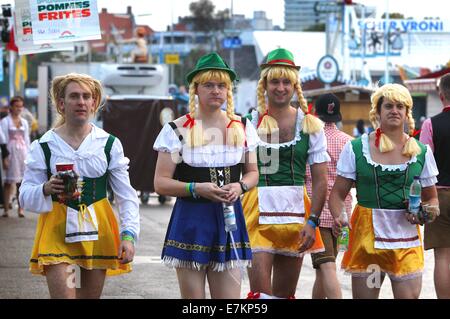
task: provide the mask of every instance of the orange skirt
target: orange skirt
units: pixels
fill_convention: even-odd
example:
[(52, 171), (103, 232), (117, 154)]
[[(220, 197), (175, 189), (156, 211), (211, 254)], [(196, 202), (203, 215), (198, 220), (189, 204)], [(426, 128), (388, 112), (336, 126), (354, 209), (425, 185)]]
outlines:
[[(395, 279), (402, 280), (418, 276), (422, 273), (424, 266), (424, 261), (423, 246), (399, 249), (376, 249), (374, 246), (375, 240), (372, 216), (372, 209), (356, 205), (351, 218), (351, 228), (349, 239), (349, 248), (344, 254), (341, 267), (347, 272), (354, 274), (370, 274), (377, 269), (388, 274), (391, 278)], [(419, 230), (418, 232), (420, 241), (422, 240)]]
[[(257, 186), (245, 194), (242, 200), (242, 204), (251, 246), (253, 253), (266, 252), (283, 255), (297, 257), (303, 256), (297, 251), (301, 245), (299, 235), (305, 224), (296, 223), (282, 224), (259, 224), (259, 210), (258, 193)], [(316, 238), (314, 245), (304, 253), (313, 253), (320, 252), (325, 250), (318, 226), (315, 234)], [(305, 222), (310, 214), (311, 203), (304, 187), (304, 194)]]

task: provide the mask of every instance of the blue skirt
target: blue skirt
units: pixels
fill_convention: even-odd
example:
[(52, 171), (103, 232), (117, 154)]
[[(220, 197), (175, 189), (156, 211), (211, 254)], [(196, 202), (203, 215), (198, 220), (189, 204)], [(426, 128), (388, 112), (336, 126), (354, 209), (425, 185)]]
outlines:
[(236, 201), (234, 204), (236, 218), (237, 230), (232, 232), (234, 238), (236, 250), (233, 247), (231, 237), (225, 230), (222, 203), (206, 202), (197, 202), (189, 201), (178, 198), (177, 199), (173, 209), (165, 240), (161, 258), (166, 265), (177, 268), (181, 267), (199, 270), (208, 268), (214, 271), (222, 271), (240, 266), (250, 266), (252, 255), (242, 207), (240, 200)]

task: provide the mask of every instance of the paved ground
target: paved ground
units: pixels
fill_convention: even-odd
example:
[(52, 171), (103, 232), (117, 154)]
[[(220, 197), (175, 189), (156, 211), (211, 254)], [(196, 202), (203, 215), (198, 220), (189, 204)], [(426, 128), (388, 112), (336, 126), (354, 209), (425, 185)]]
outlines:
[[(164, 237), (171, 211), (171, 203), (160, 206), (155, 198), (151, 197), (149, 205), (141, 205), (141, 237), (137, 247), (137, 252), (132, 273), (123, 276), (107, 278), (102, 298), (144, 298), (148, 299), (179, 298), (179, 294), (175, 271), (161, 264), (159, 258)], [(0, 298), (49, 298), (45, 277), (31, 275), (28, 271), (28, 261), (34, 237), (37, 215), (28, 212), (25, 219), (20, 219), (13, 215), (8, 218), (0, 218), (0, 280)], [(297, 298), (310, 299), (314, 278), (314, 270), (312, 269), (310, 257), (305, 257), (296, 294)], [(425, 268), (421, 298), (436, 298), (433, 282), (433, 266), (434, 260), (432, 252), (425, 252)], [(342, 284), (343, 298), (351, 298), (351, 286), (350, 277), (339, 271), (339, 279)], [(381, 298), (392, 298), (389, 280), (386, 280), (381, 291)], [(249, 290), (248, 278), (244, 278), (242, 292), (243, 298)]]

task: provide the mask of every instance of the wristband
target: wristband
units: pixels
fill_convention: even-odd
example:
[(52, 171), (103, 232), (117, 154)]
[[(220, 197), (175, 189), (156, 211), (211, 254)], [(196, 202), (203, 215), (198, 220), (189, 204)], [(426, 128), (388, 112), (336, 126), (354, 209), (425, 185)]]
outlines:
[(135, 237), (133, 233), (129, 231), (123, 231), (121, 234), (121, 238), (122, 242), (124, 240), (131, 241), (134, 245), (135, 243)]
[(317, 226), (312, 220), (308, 220), (307, 223), (308, 224), (315, 230), (315, 229)]
[(190, 195), (192, 195), (190, 188), (191, 190), (191, 183), (186, 183), (185, 188), (186, 192)]
[(192, 187), (191, 192), (194, 199), (197, 199), (201, 197), (195, 192), (195, 189), (196, 183), (192, 183)]
[(134, 245), (135, 243), (134, 239), (133, 237), (128, 235), (123, 235), (125, 236), (122, 236), (121, 240), (124, 241), (131, 241)]

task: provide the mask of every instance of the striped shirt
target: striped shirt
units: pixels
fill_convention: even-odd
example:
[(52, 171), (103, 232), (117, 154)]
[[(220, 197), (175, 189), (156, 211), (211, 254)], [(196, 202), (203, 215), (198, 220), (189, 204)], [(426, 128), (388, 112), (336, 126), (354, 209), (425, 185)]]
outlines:
[[(337, 163), (339, 159), (339, 156), (345, 144), (349, 141), (353, 139), (351, 136), (339, 130), (334, 123), (325, 123), (324, 131), (327, 141), (327, 151), (332, 161), (327, 162), (327, 169), (328, 189), (326, 201), (320, 217), (320, 227), (331, 228), (334, 222), (328, 207), (328, 203), (329, 195), (334, 184), (337, 175), (336, 170)], [(308, 164), (306, 171), (305, 183), (309, 197), (311, 198), (312, 194), (312, 182), (310, 169)], [(345, 200), (345, 205), (348, 216), (350, 220), (352, 205), (352, 197), (349, 192)]]

